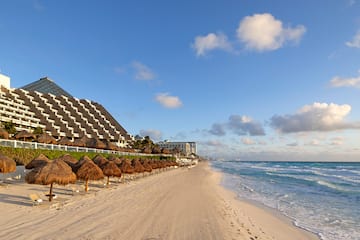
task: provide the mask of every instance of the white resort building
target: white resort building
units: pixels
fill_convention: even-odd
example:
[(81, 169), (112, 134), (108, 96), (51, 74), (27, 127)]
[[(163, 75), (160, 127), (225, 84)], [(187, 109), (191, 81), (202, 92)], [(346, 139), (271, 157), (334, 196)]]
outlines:
[(162, 148), (169, 149), (169, 150), (178, 149), (186, 156), (196, 155), (197, 154), (196, 143), (197, 142), (178, 142), (162, 141), (164, 142), (159, 142), (157, 143), (161, 149)]
[(7, 122), (13, 122), (18, 130), (25, 130), (30, 131), (35, 128), (40, 127), (47, 133), (58, 139), (65, 137), (73, 140), (85, 136), (88, 138), (95, 138), (102, 140), (110, 141), (120, 147), (126, 147), (133, 138), (114, 118), (101, 104), (85, 99), (79, 99), (72, 96), (61, 88), (53, 81), (46, 77), (20, 88), (15, 89), (10, 87), (10, 78), (4, 75), (0, 74), (0, 123)]

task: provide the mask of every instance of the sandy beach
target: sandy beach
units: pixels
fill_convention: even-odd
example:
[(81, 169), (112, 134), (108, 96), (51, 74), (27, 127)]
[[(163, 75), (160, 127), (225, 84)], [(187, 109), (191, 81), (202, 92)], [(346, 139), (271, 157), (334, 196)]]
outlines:
[[(32, 185), (26, 184), (19, 180), (13, 181), (6, 187), (0, 187), (0, 239), (131, 239), (135, 240), (156, 239), (240, 239), (253, 240), (258, 239), (295, 240), (318, 239), (314, 235), (293, 226), (289, 221), (282, 219), (267, 211), (245, 202), (237, 200), (234, 194), (220, 186), (221, 174), (211, 170), (207, 163), (201, 163), (192, 169), (182, 168), (171, 170), (126, 183), (113, 183), (110, 188), (106, 188), (100, 183), (93, 183), (90, 187), (90, 193), (86, 194), (82, 193), (83, 189), (78, 193), (72, 194), (72, 188), (83, 187), (78, 185), (62, 186), (55, 185), (55, 192), (58, 197), (53, 203), (48, 203), (43, 193), (48, 191), (48, 186)], [(43, 196), (44, 202), (38, 206), (33, 206), (28, 197), (29, 193), (37, 193)]]

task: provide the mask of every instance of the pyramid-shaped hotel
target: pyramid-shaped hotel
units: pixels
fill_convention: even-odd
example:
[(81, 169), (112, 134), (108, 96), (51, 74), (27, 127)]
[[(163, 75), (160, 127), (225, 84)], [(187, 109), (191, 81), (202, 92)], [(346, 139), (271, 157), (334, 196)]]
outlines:
[(25, 130), (30, 131), (38, 126), (57, 139), (67, 137), (73, 140), (83, 137), (92, 138), (109, 141), (120, 147), (126, 147), (133, 138), (116, 120), (101, 104), (87, 99), (79, 99), (72, 96), (60, 87), (53, 81), (46, 77), (20, 88), (10, 88), (10, 78), (4, 75), (0, 74), (0, 122), (13, 122), (18, 130)]

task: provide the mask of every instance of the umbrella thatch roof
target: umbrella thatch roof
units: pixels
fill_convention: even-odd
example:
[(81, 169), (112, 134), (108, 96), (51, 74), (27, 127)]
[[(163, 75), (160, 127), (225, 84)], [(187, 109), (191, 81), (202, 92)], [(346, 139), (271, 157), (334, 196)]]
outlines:
[(16, 162), (10, 158), (4, 155), (0, 154), (0, 172), (3, 173), (8, 173), (16, 171)]
[(123, 160), (120, 165), (120, 170), (121, 168), (122, 173), (131, 174), (133, 174), (135, 171), (131, 164), (128, 160)]
[(84, 180), (99, 180), (104, 178), (104, 176), (102, 170), (91, 160), (84, 160), (83, 162), (82, 160), (80, 167), (77, 169), (76, 174), (79, 179)]
[(152, 168), (151, 165), (150, 165), (148, 160), (147, 159), (143, 159), (141, 162), (143, 167), (144, 167), (145, 171), (148, 172), (152, 172)]
[(135, 172), (140, 173), (144, 172), (145, 170), (145, 169), (142, 165), (140, 161), (137, 159), (133, 159), (132, 161), (132, 165), (135, 171)]
[(61, 138), (57, 143), (60, 145), (73, 146), (74, 144), (70, 139), (65, 136)]
[(110, 155), (108, 158), (109, 161), (113, 161), (120, 169), (120, 166), (123, 160), (122, 160), (119, 158), (113, 155)]
[(70, 183), (74, 183), (76, 180), (76, 175), (72, 171), (70, 167), (63, 161), (59, 159), (49, 162), (42, 166), (35, 168), (30, 172), (26, 175), (25, 179), (27, 183), (33, 184), (50, 185), (49, 201), (51, 201), (53, 196), (52, 192), (52, 188), (54, 183), (65, 185)]
[(9, 134), (5, 129), (1, 128), (0, 129), (0, 138), (3, 139), (8, 139), (9, 138)]
[(103, 165), (102, 170), (105, 176), (108, 176), (121, 177), (121, 171), (114, 162), (110, 161), (107, 162), (107, 163)]
[(105, 149), (111, 150), (115, 151), (119, 149), (115, 144), (107, 140), (105, 140), (103, 141), (106, 146)]
[(50, 161), (44, 154), (40, 154), (40, 155), (36, 157), (25, 166), (26, 169), (31, 169), (42, 166), (46, 164)]
[(28, 139), (36, 139), (36, 135), (32, 133), (28, 132), (24, 130), (21, 131), (15, 134), (14, 138), (17, 139), (25, 140)]
[(106, 149), (106, 144), (104, 143), (100, 140), (96, 138), (92, 138), (90, 139), (86, 142), (86, 146), (91, 148), (102, 149)]
[(99, 155), (96, 155), (93, 159), (94, 163), (100, 167), (101, 168), (103, 168), (101, 167), (109, 161), (104, 157), (103, 156), (98, 154)]
[(46, 133), (44, 133), (40, 135), (37, 138), (37, 142), (41, 143), (50, 144), (56, 144), (57, 142), (55, 138)]
[(82, 136), (84, 137), (75, 140), (73, 144), (75, 146), (82, 147), (86, 147), (86, 142), (87, 144), (88, 138), (86, 136)]
[(61, 156), (57, 159), (60, 159), (64, 161), (66, 163), (67, 163), (73, 170), (78, 163), (78, 160), (74, 157), (69, 154), (66, 154)]

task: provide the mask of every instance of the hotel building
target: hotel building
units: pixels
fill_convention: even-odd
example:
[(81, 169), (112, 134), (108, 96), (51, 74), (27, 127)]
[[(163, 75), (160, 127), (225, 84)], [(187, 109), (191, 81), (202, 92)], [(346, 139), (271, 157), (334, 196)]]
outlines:
[(164, 142), (159, 142), (157, 143), (161, 149), (162, 148), (163, 148), (171, 150), (178, 149), (186, 156), (189, 156), (194, 154), (197, 155), (196, 142), (178, 142), (162, 141)]
[(100, 140), (107, 140), (121, 147), (127, 147), (129, 142), (134, 139), (101, 104), (87, 99), (79, 99), (70, 95), (70, 94), (61, 88), (53, 81), (46, 77), (20, 88), (15, 89), (10, 87), (10, 78), (4, 75), (0, 74), (0, 123), (7, 122), (13, 122), (18, 130), (25, 130), (30, 131), (35, 128), (40, 127), (47, 133), (58, 139), (63, 137), (67, 137), (73, 140), (85, 136), (88, 138), (96, 138)]

